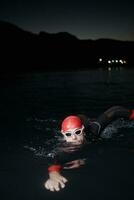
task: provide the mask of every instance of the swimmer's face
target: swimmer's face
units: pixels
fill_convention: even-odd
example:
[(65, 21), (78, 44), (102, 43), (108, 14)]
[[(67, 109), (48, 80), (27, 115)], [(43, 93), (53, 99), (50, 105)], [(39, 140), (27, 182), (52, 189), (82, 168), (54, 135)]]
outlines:
[(62, 132), (63, 135), (65, 140), (66, 140), (66, 142), (77, 144), (82, 144), (83, 143), (85, 139), (84, 126), (82, 126), (82, 128), (75, 129), (69, 130), (66, 132)]

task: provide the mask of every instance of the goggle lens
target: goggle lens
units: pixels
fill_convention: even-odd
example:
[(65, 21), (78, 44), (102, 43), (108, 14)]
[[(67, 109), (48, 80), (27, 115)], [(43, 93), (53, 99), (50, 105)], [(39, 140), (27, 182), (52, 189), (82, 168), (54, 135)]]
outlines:
[(69, 132), (64, 134), (68, 137), (69, 137), (73, 134), (70, 132)]
[(80, 135), (82, 131), (81, 130), (77, 130), (75, 133), (76, 135)]
[(71, 137), (73, 133), (74, 134), (79, 135), (82, 133), (83, 129), (83, 126), (82, 128), (73, 132), (67, 132), (63, 134), (67, 136), (67, 137)]

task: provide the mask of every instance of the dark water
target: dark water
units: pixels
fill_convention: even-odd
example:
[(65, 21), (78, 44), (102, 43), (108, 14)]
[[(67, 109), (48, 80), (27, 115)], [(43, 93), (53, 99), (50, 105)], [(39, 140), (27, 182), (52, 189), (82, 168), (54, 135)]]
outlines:
[[(0, 80), (0, 119), (1, 123), (0, 130), (1, 137), (0, 144), (1, 163), (0, 167), (1, 183), (0, 187), (1, 193), (1, 199), (40, 199), (70, 199), (74, 198), (81, 199), (134, 199), (133, 185), (134, 157), (134, 122), (124, 122), (124, 127), (123, 129), (121, 120), (107, 130), (107, 133), (111, 131), (115, 132), (119, 135), (103, 143), (89, 145), (89, 153), (88, 164), (82, 168), (75, 170), (67, 170), (63, 172), (64, 176), (68, 178), (69, 181), (64, 189), (58, 193), (49, 192), (43, 188), (43, 183), (47, 176), (47, 166), (45, 156), (50, 151), (44, 147), (48, 139), (51, 146), (53, 141), (58, 134), (59, 122), (66, 115), (81, 113), (93, 118), (97, 116), (113, 105), (121, 105), (131, 109), (134, 108), (134, 70), (129, 70), (120, 68), (109, 71), (100, 69), (96, 70), (69, 72), (55, 72), (37, 73), (18, 75), (12, 77), (4, 74)], [(29, 147), (30, 151), (24, 147)], [(119, 126), (120, 130), (117, 129)]]

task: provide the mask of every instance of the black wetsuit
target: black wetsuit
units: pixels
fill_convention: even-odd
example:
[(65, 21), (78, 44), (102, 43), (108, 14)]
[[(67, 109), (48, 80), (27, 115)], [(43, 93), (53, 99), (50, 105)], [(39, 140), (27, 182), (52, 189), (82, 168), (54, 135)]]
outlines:
[[(86, 134), (87, 137), (96, 138), (100, 137), (101, 132), (106, 128), (109, 124), (117, 119), (122, 118), (129, 119), (129, 118), (131, 114), (131, 110), (125, 108), (120, 106), (115, 106), (113, 107), (112, 107), (107, 110), (96, 119), (94, 120), (89, 119), (87, 116), (79, 114), (80, 115), (76, 115), (81, 119), (84, 126), (84, 130)], [(65, 165), (63, 164), (69, 161), (74, 160), (79, 156), (82, 155), (83, 158), (83, 152), (82, 153), (81, 149), (77, 148), (77, 145), (67, 144), (69, 143), (67, 143), (63, 150), (62, 155), (56, 155), (55, 159), (53, 160), (53, 164), (51, 162), (50, 166), (53, 165), (61, 163), (59, 164), (61, 165)], [(74, 152), (73, 150), (71, 154), (70, 148), (74, 148)], [(87, 152), (88, 151), (83, 151), (85, 152)], [(75, 150), (76, 147), (76, 152)], [(66, 151), (66, 156), (65, 154)], [(85, 155), (84, 156), (85, 158)]]
[(86, 135), (87, 134), (91, 134), (89, 135), (94, 136), (96, 137), (100, 136), (100, 134), (104, 129), (107, 125), (108, 125), (113, 121), (119, 118), (124, 118), (129, 119), (129, 117), (131, 113), (131, 111), (123, 107), (119, 106), (116, 106), (112, 107), (107, 110), (96, 119), (94, 120), (89, 119), (87, 116), (83, 115), (78, 115), (79, 117), (82, 121), (85, 128)]

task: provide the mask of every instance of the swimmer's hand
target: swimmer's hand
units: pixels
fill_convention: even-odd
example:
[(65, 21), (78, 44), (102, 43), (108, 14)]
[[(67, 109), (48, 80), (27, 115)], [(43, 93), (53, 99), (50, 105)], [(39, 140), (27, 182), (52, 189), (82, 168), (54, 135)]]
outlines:
[(64, 169), (69, 169), (78, 168), (82, 165), (85, 165), (85, 160), (87, 159), (79, 159), (77, 160), (76, 160), (68, 162), (64, 165)]
[(45, 188), (53, 192), (56, 191), (60, 191), (61, 189), (65, 187), (65, 183), (67, 182), (67, 179), (61, 175), (58, 171), (52, 171), (54, 172), (49, 172), (49, 178), (44, 184)]

